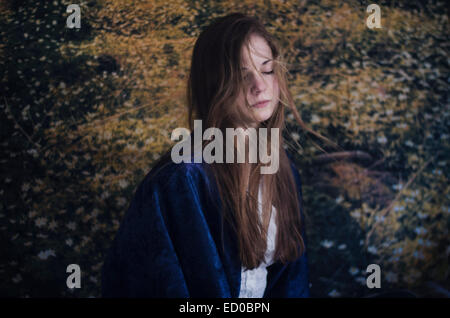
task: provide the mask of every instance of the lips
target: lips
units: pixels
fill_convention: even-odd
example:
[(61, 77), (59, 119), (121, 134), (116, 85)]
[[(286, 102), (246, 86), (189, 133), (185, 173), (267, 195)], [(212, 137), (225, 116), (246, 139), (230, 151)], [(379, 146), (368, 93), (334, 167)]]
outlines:
[(270, 100), (263, 100), (263, 101), (253, 104), (252, 107), (259, 108), (263, 108), (267, 106), (269, 104)]

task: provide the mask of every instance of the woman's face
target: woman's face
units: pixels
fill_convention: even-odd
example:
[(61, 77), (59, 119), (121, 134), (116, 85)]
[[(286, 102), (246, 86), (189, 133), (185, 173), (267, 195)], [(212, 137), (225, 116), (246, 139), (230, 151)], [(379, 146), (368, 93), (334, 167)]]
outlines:
[[(244, 45), (243, 52), (243, 63), (242, 68), (246, 85), (245, 94), (241, 93), (238, 98), (238, 104), (245, 108), (245, 102), (244, 98), (246, 98), (252, 112), (258, 122), (262, 122), (270, 118), (278, 104), (279, 92), (278, 81), (274, 73), (272, 52), (265, 39), (258, 35), (252, 35), (250, 38), (250, 45), (248, 51)], [(255, 123), (251, 126), (258, 126), (258, 123)]]

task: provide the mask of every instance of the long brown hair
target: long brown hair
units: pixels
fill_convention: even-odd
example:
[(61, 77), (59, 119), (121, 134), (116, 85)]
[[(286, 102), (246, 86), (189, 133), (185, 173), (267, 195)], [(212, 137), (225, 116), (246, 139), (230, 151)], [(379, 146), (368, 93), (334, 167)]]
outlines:
[[(286, 76), (287, 71), (275, 39), (267, 32), (264, 26), (257, 18), (238, 13), (234, 13), (218, 19), (204, 30), (196, 41), (193, 52), (187, 90), (187, 97), (189, 124), (192, 132), (194, 119), (202, 119), (202, 130), (215, 126), (225, 132), (225, 128), (244, 127), (253, 118), (248, 108), (235, 103), (239, 93), (244, 91), (246, 86), (241, 68), (242, 62), (242, 48), (249, 48), (250, 35), (258, 35), (264, 38), (272, 51), (275, 75), (279, 86), (279, 102), (271, 117), (258, 126), (268, 128), (279, 128), (280, 133), (279, 148), (279, 170), (274, 174), (260, 174), (261, 162), (253, 163), (214, 163), (206, 165), (215, 178), (223, 205), (222, 217), (229, 222), (237, 235), (242, 265), (249, 269), (255, 268), (263, 261), (267, 246), (267, 232), (273, 205), (276, 209), (276, 219), (277, 230), (274, 259), (283, 262), (292, 261), (301, 256), (305, 248), (301, 230), (303, 223), (300, 213), (300, 206), (295, 180), (293, 176), (289, 160), (283, 148), (282, 132), (285, 127), (284, 114), (285, 106), (290, 109), (301, 126), (317, 136), (322, 137), (311, 131), (302, 121), (295, 107), (293, 99), (288, 89)], [(262, 223), (258, 215), (258, 193), (260, 183), (262, 187)], [(273, 141), (269, 139), (267, 150)]]

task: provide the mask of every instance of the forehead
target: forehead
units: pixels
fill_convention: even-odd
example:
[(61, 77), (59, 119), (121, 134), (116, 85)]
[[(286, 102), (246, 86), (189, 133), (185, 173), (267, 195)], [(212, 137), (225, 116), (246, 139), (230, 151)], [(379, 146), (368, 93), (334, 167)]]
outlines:
[(264, 63), (264, 62), (273, 58), (271, 49), (266, 40), (262, 37), (258, 35), (251, 35), (248, 47), (244, 45), (242, 49), (242, 61), (244, 68), (252, 65), (252, 61), (258, 66)]

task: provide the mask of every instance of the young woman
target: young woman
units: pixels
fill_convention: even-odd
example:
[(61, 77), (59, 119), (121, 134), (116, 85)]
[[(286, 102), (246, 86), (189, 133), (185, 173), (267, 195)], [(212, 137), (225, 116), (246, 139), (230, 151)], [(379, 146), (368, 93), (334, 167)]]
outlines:
[(154, 167), (138, 187), (134, 198), (124, 218), (103, 266), (102, 295), (106, 297), (309, 297), (308, 270), (300, 175), (283, 147), (282, 135), (285, 107), (289, 108), (302, 126), (302, 122), (287, 87), (286, 76), (279, 50), (273, 38), (256, 18), (237, 13), (218, 19), (201, 33), (194, 47), (188, 86), (189, 123), (192, 131), (194, 118), (202, 120), (202, 128), (217, 127), (225, 133), (225, 128), (280, 128), (279, 139), (267, 140), (268, 144), (277, 143), (279, 153), (279, 168), (275, 174), (260, 174), (262, 164), (258, 159), (256, 163), (174, 163), (168, 152)]

